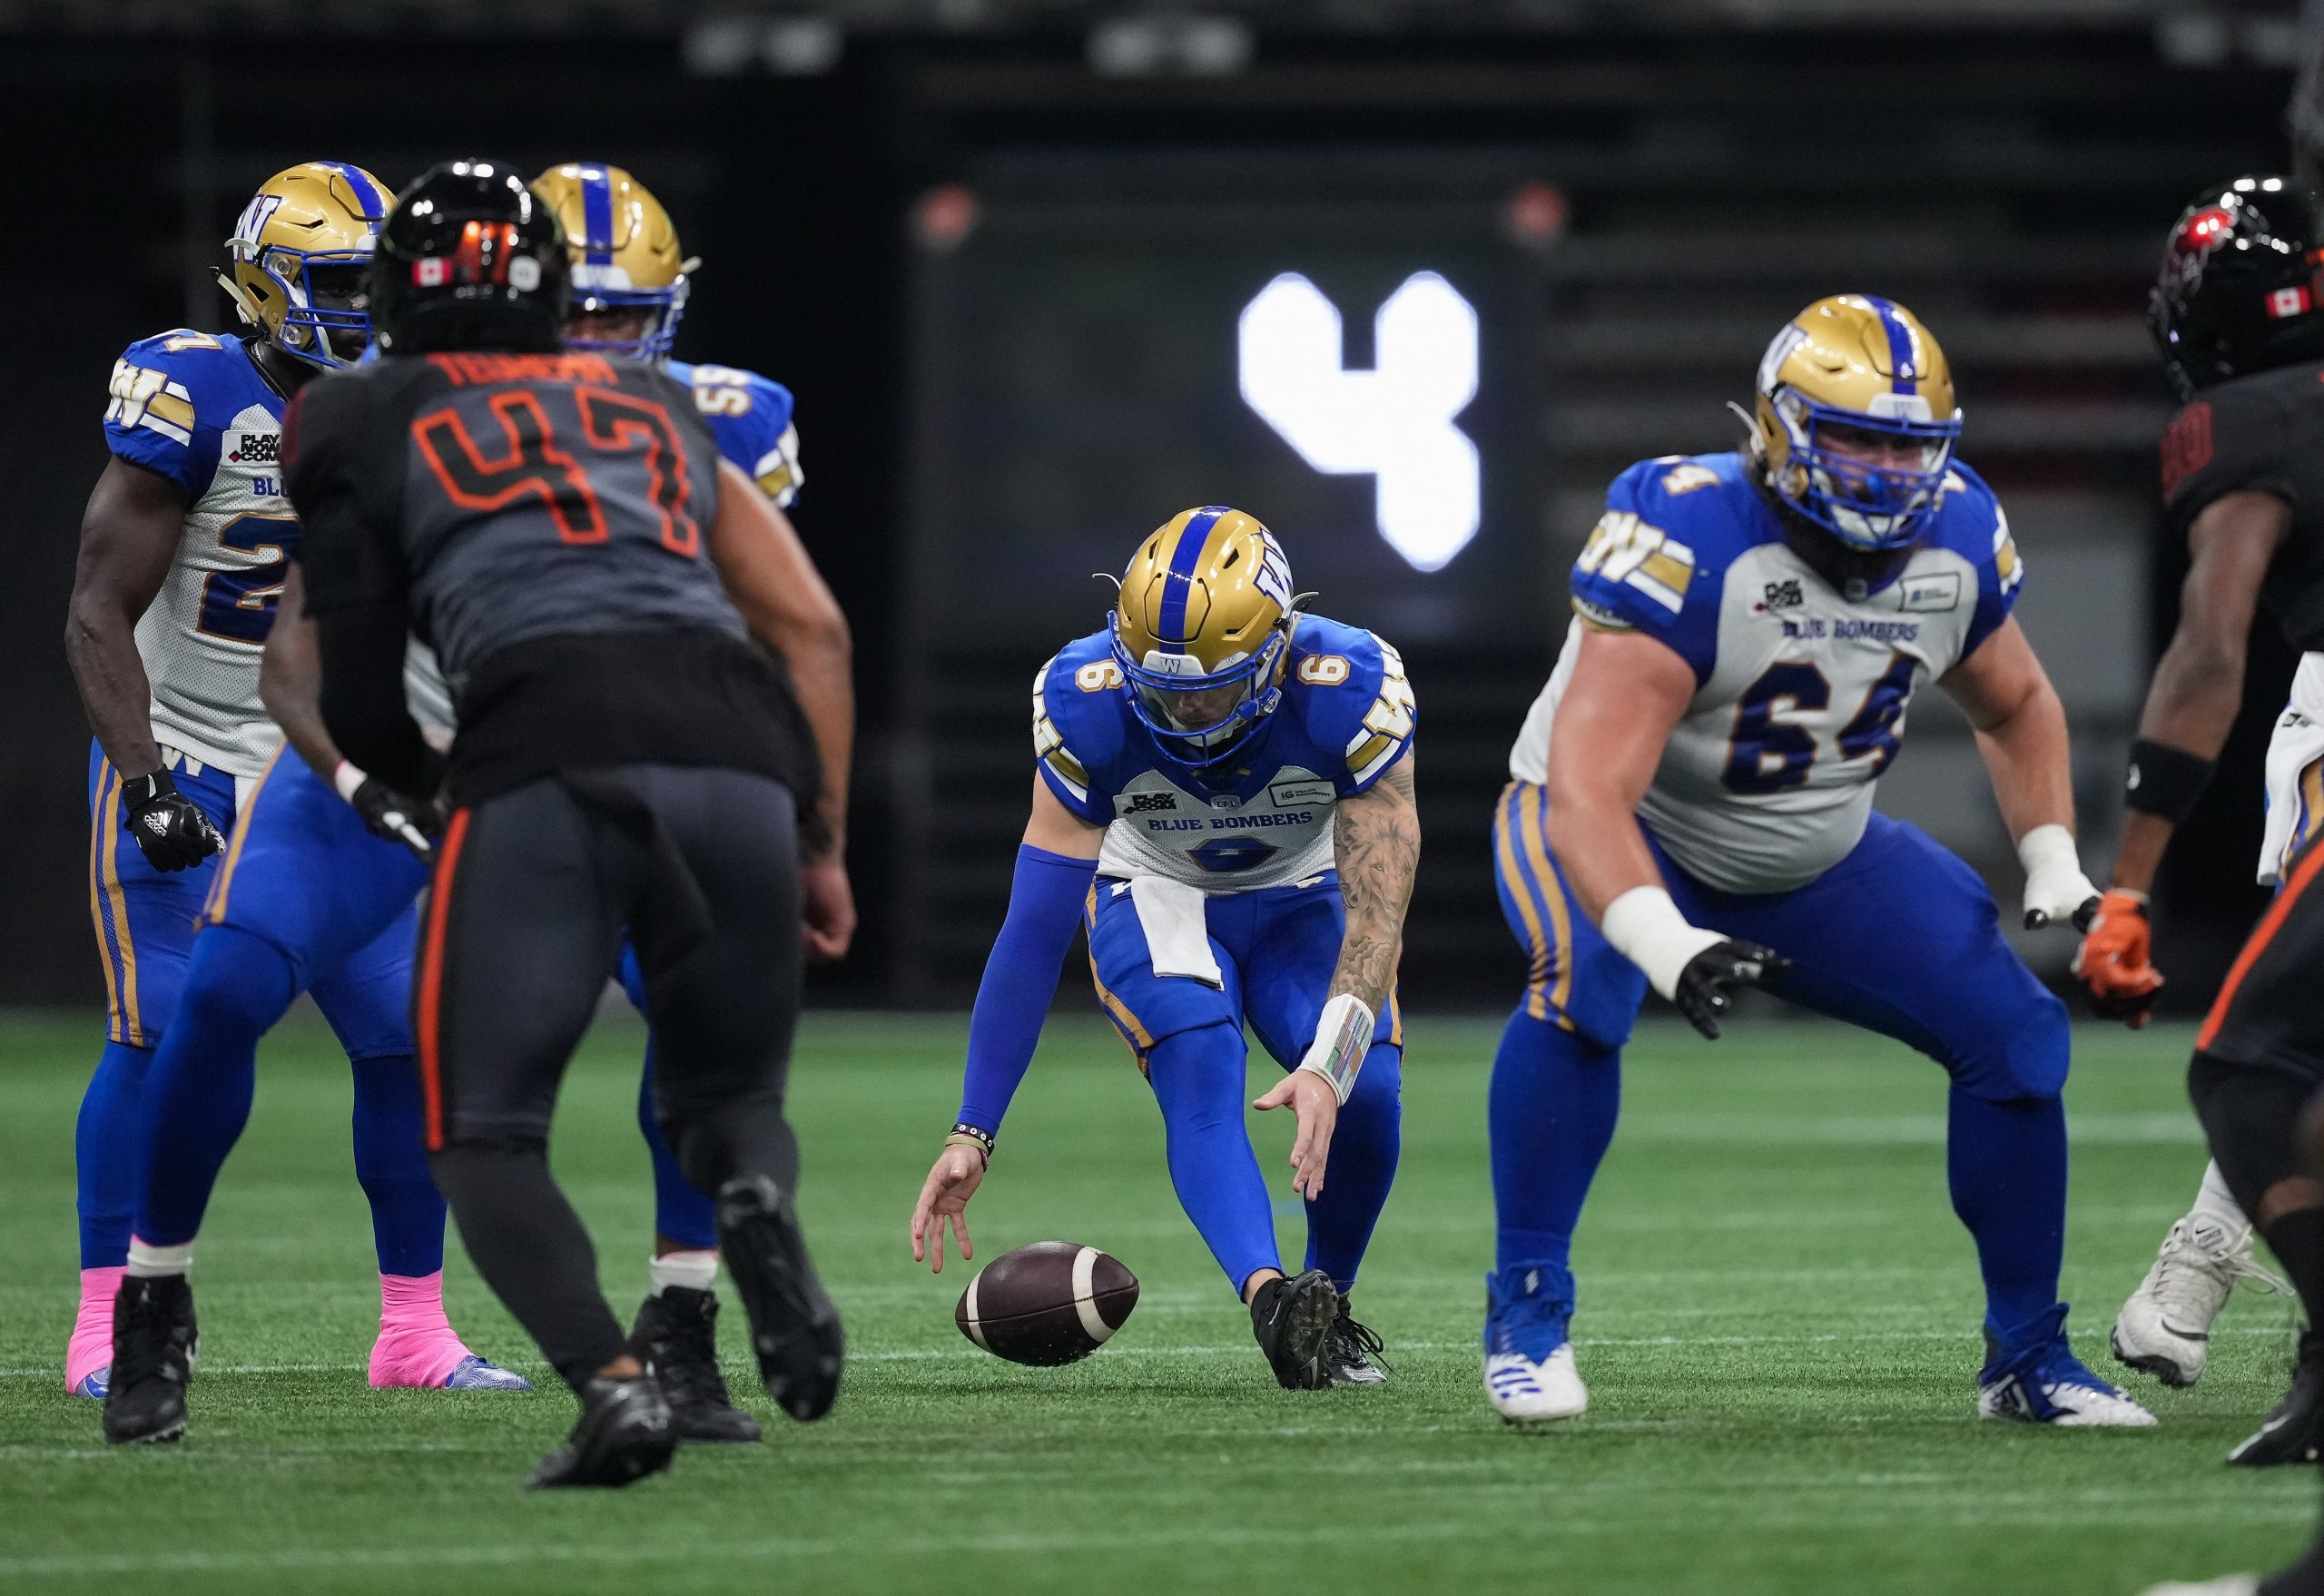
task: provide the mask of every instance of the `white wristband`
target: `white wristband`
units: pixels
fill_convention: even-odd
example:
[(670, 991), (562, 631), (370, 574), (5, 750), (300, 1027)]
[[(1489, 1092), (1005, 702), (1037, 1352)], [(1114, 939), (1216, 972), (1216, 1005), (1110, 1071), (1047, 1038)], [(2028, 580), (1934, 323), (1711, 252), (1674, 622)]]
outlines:
[(2048, 922), (2065, 923), (2099, 892), (2081, 869), (2075, 838), (2063, 824), (2053, 823), (2033, 828), (2019, 840), (2016, 850), (2025, 874), (2024, 905), (2028, 926)]
[(1667, 1000), (1674, 999), (1679, 976), (1696, 955), (1725, 940), (1721, 934), (1691, 925), (1681, 914), (1665, 889), (1659, 886), (1640, 886), (1627, 891), (1609, 904), (1600, 918), (1600, 929), (1609, 942), (1645, 973), (1655, 990)]
[(1321, 1075), (1332, 1087), (1343, 1106), (1351, 1094), (1373, 1039), (1377, 1019), (1369, 1007), (1351, 992), (1331, 997), (1323, 1010), (1315, 1037), (1297, 1069)]
[(344, 801), (352, 803), (356, 793), (369, 778), (366, 773), (343, 757), (335, 768), (333, 774), (333, 785)]

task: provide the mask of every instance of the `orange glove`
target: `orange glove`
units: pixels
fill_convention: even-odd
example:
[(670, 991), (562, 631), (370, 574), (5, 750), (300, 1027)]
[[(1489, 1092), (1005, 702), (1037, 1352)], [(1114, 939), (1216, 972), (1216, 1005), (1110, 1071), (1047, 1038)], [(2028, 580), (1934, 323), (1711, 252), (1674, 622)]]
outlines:
[(2154, 998), (2164, 980), (2151, 963), (2151, 926), (2145, 895), (2112, 889), (2102, 895), (2071, 968), (2088, 989), (2093, 1010), (2101, 1018), (2123, 1020), (2132, 1030), (2146, 1024)]

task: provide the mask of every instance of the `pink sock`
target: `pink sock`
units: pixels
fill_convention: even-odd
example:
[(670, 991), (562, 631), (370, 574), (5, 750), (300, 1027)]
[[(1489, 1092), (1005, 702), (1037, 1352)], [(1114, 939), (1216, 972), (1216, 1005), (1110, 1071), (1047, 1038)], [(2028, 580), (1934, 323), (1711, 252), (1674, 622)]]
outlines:
[(381, 1327), (369, 1359), (369, 1382), (374, 1387), (440, 1387), (469, 1353), (448, 1322), (442, 1303), (442, 1271), (422, 1276), (381, 1276)]
[(125, 1276), (125, 1265), (85, 1269), (81, 1272), (81, 1295), (76, 1320), (66, 1351), (65, 1381), (67, 1391), (75, 1391), (90, 1374), (110, 1367), (113, 1358), (113, 1305)]

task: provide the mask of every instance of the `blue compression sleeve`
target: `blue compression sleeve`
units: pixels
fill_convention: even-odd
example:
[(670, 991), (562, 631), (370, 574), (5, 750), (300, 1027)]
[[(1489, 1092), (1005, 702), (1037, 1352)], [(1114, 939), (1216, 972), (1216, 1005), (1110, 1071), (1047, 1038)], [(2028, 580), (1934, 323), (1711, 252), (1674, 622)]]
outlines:
[(1008, 912), (983, 973), (971, 1020), (960, 1121), (996, 1134), (1010, 1100), (1029, 1065), (1065, 957), (1096, 871), (1097, 861), (1070, 858), (1026, 844), (1019, 847)]

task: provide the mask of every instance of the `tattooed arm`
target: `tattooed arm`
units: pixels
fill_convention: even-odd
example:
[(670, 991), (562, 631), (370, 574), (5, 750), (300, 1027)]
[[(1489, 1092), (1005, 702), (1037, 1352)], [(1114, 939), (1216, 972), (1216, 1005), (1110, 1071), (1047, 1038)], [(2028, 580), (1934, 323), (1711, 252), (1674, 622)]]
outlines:
[(1376, 1014), (1390, 1000), (1401, 955), (1403, 923), (1413, 884), (1421, 842), (1414, 799), (1413, 754), (1408, 751), (1365, 793), (1342, 801), (1336, 809), (1334, 852), (1346, 913), (1346, 931), (1328, 995), (1353, 993)]

